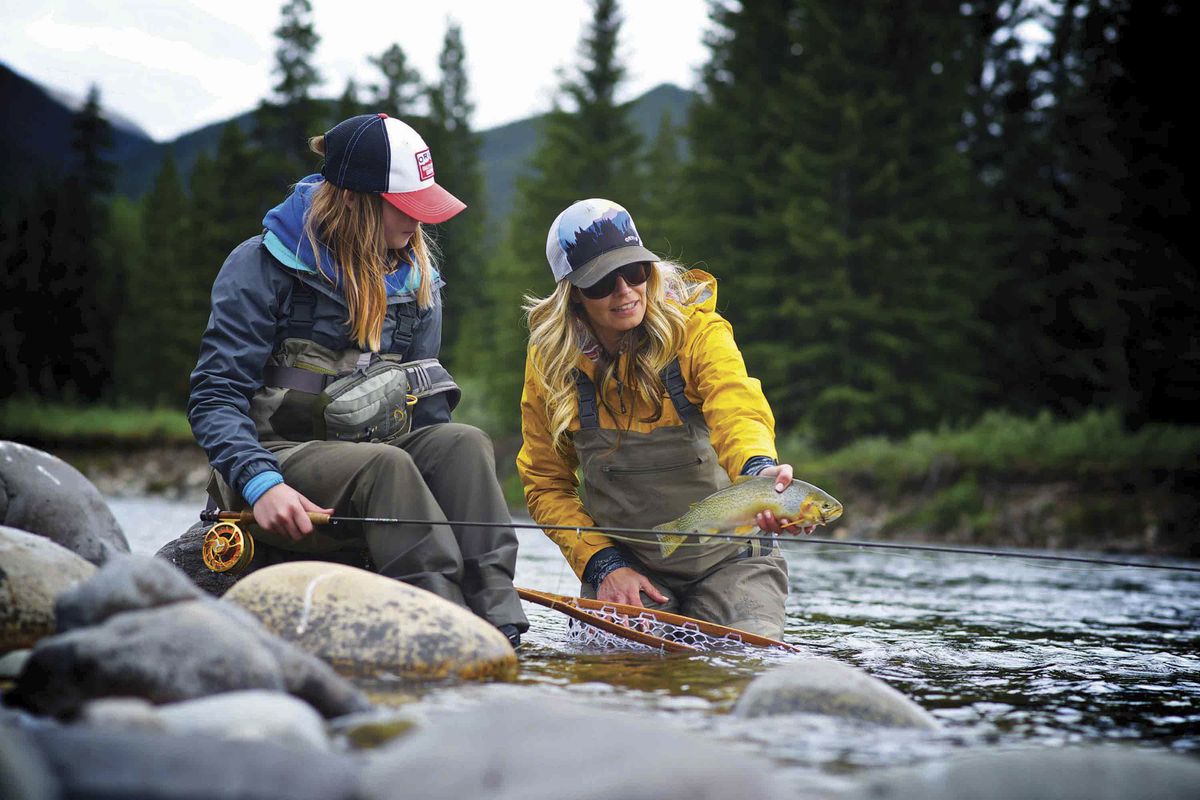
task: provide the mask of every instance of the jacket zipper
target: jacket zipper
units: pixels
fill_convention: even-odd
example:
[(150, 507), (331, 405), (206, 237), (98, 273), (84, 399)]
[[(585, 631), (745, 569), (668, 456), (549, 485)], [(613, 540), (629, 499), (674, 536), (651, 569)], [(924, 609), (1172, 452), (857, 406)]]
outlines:
[(703, 459), (699, 456), (689, 462), (661, 467), (633, 468), (623, 468), (606, 465), (601, 468), (602, 473), (633, 475), (631, 474), (642, 474), (673, 471), (695, 466), (703, 463)]

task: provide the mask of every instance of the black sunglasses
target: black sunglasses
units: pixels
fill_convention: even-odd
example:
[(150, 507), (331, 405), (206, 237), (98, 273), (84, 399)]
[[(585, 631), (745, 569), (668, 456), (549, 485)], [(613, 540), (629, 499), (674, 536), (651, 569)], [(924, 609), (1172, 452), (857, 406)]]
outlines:
[(612, 294), (615, 289), (617, 276), (622, 277), (625, 283), (630, 287), (639, 286), (648, 280), (651, 268), (650, 262), (636, 262), (617, 268), (588, 288), (579, 287), (584, 297), (594, 300), (602, 299)]

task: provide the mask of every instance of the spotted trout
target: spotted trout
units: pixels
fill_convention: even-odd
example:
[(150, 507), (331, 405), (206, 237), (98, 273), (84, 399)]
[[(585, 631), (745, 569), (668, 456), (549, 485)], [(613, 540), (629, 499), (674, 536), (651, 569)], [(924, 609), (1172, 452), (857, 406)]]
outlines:
[(824, 525), (840, 517), (843, 512), (842, 504), (820, 488), (800, 480), (795, 480), (781, 493), (775, 491), (776, 478), (766, 476), (748, 476), (740, 478), (731, 486), (716, 492), (691, 506), (689, 511), (678, 518), (655, 527), (662, 557), (668, 558), (690, 534), (699, 534), (698, 542), (702, 544), (719, 534), (744, 533), (757, 527), (756, 514), (769, 509), (777, 519), (786, 519), (798, 526)]

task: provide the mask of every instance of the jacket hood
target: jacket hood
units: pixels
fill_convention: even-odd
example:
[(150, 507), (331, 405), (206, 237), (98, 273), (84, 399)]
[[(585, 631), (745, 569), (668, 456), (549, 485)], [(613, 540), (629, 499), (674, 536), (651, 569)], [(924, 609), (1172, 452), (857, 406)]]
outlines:
[[(294, 189), (280, 204), (268, 211), (263, 220), (264, 232), (264, 244), (281, 265), (293, 271), (317, 275), (318, 263), (309, 240), (304, 230), (304, 221), (311, 204), (313, 193), (325, 180), (320, 174), (314, 174), (305, 177), (295, 185)], [(395, 271), (385, 277), (388, 297), (415, 296), (420, 283), (420, 271), (413, 268), (415, 253), (411, 247), (406, 249), (400, 265)], [(324, 244), (320, 244), (320, 257), (319, 270), (336, 288), (341, 289), (342, 271), (332, 253)], [(435, 288), (444, 284), (435, 268), (432, 272)]]

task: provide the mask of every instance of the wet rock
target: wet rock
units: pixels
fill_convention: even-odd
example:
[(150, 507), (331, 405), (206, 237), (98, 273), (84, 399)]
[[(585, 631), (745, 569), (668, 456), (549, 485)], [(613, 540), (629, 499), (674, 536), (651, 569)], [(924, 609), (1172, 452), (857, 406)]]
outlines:
[(371, 754), (361, 782), (363, 800), (383, 800), (397, 797), (397, 787), (403, 787), (406, 796), (435, 800), (485, 797), (491, 800), (611, 800), (615, 798), (650, 798), (694, 800), (737, 797), (780, 798), (783, 790), (772, 781), (773, 767), (762, 758), (654, 721), (560, 701), (532, 697), (525, 700), (509, 700), (449, 715)]
[(56, 630), (55, 603), (58, 596), (92, 575), (97, 569), (81, 557), (46, 538), (10, 527), (0, 526), (0, 653), (28, 647)]
[(59, 632), (96, 625), (115, 615), (126, 611), (155, 608), (179, 602), (200, 599), (206, 596), (184, 575), (160, 560), (145, 556), (120, 554), (113, 557), (88, 580), (63, 593), (56, 602), (56, 614)]
[(60, 788), (43, 759), (26, 734), (14, 728), (0, 727), (0, 798), (7, 800), (58, 800), (61, 796)]
[(211, 523), (199, 522), (192, 526), (180, 537), (167, 543), (156, 553), (155, 557), (164, 560), (177, 568), (198, 587), (212, 596), (219, 597), (237, 582), (239, 576), (230, 572), (217, 573), (210, 570), (204, 565), (201, 553), (204, 536), (211, 527)]
[(284, 693), (249, 690), (224, 693), (196, 700), (155, 706), (143, 700), (116, 698), (93, 701), (84, 706), (80, 716), (85, 723), (111, 728), (161, 730), (175, 734), (199, 733), (226, 739), (268, 741), (285, 746), (329, 750), (330, 744), (322, 718), (306, 703)]
[(213, 798), (238, 798), (242, 800), (350, 800), (355, 797), (358, 763), (353, 757), (310, 750), (299, 757), (294, 749), (266, 742), (226, 740), (201, 734), (177, 735), (75, 726), (34, 731), (29, 736), (63, 789), (64, 798), (137, 798), (141, 800), (209, 800)]
[(1055, 750), (1037, 749), (969, 754), (915, 768), (885, 770), (873, 777), (847, 800), (1008, 800), (1015, 797), (1024, 800), (1126, 800), (1130, 798), (1152, 798), (1156, 800), (1192, 800), (1200, 786), (1200, 763), (1186, 756), (1118, 747), (1093, 747)]
[(373, 749), (379, 747), (407, 734), (419, 724), (408, 711), (382, 707), (370, 711), (347, 715), (328, 722), (329, 734), (342, 746), (360, 750)]
[(19, 674), (29, 657), (31, 651), (27, 649), (11, 651), (0, 658), (0, 681), (5, 680), (13, 680)]
[(225, 594), (223, 602), (236, 603), (260, 619), (268, 629), (347, 674), (386, 674), (414, 678), (457, 678), (510, 677), (516, 672), (516, 656), (506, 637), (485, 621), (465, 609), (424, 590), (360, 569), (316, 560), (270, 566), (247, 576)]
[[(111, 612), (97, 624), (76, 628), (38, 642), (7, 699), (12, 705), (60, 717), (73, 716), (86, 701), (103, 697), (134, 696), (158, 704), (188, 700), (243, 688), (290, 692), (330, 717), (371, 708), (365, 697), (326, 664), (268, 633), (254, 618), (237, 607), (203, 596), (181, 575), (166, 579), (162, 573), (174, 569), (159, 559), (132, 557), (105, 565), (78, 595)], [(166, 605), (155, 605), (191, 591), (201, 599), (177, 600)], [(129, 609), (140, 600), (150, 607)]]
[(64, 461), (42, 451), (12, 441), (0, 441), (0, 524), (43, 536), (99, 566), (112, 553), (128, 553), (130, 549), (126, 537), (96, 488), (80, 473)]
[(798, 659), (758, 677), (745, 688), (732, 713), (743, 718), (800, 713), (823, 714), (888, 726), (936, 729), (940, 727), (936, 720), (917, 704), (883, 682), (850, 665), (827, 659)]

